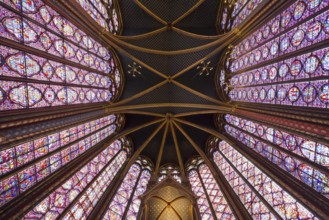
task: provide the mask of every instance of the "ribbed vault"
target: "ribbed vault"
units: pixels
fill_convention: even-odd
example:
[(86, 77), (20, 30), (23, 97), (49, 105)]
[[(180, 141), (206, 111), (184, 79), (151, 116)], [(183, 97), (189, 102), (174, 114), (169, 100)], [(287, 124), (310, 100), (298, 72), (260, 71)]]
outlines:
[[(156, 166), (156, 172), (162, 164), (173, 163), (180, 167), (183, 174), (183, 165), (193, 156), (198, 155), (202, 151), (209, 134), (201, 129), (193, 128), (175, 121), (176, 116), (192, 123), (214, 130), (213, 114), (228, 111), (227, 105), (221, 102), (216, 94), (215, 73), (217, 67), (221, 60), (223, 50), (230, 42), (235, 31), (222, 35), (217, 35), (216, 22), (220, 1), (179, 1), (175, 0), (163, 1), (135, 0), (133, 1), (120, 1), (119, 5), (123, 16), (124, 28), (122, 36), (114, 37), (107, 33), (103, 35), (114, 42), (125, 72), (125, 85), (121, 100), (109, 106), (109, 111), (117, 110), (126, 113), (126, 129), (148, 122), (160, 117), (165, 123), (160, 130), (146, 146), (145, 139), (151, 135), (159, 127), (155, 125), (138, 131), (130, 135), (133, 141), (136, 150), (141, 150), (141, 154), (149, 157)], [(208, 16), (204, 16), (204, 8), (208, 9)], [(139, 17), (134, 20), (132, 15), (139, 13)], [(191, 137), (192, 141), (187, 139)], [(143, 23), (143, 27), (139, 26)]]
[[(19, 1), (0, 1), (1, 20), (0, 55), (0, 219), (82, 219), (84, 213), (86, 219), (130, 219), (148, 211), (142, 199), (153, 189), (174, 182), (174, 188), (186, 190), (186, 195), (197, 209), (195, 215), (203, 219), (267, 219), (328, 219), (329, 195), (328, 147), (329, 141), (328, 91), (329, 59), (328, 38), (329, 0), (312, 1), (252, 0), (42, 0)], [(172, 206), (173, 199), (161, 200), (170, 212), (163, 216), (178, 216), (179, 210)], [(154, 219), (161, 219), (161, 213), (156, 213)]]

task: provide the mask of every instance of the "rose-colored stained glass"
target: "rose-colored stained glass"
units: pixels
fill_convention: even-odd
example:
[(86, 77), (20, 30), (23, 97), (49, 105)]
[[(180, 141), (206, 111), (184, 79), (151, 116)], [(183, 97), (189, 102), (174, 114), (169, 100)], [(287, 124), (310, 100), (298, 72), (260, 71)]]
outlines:
[[(8, 77), (0, 82), (0, 111), (28, 108), (48, 107), (53, 106), (100, 102), (107, 102), (112, 100), (116, 95), (121, 84), (121, 74), (116, 65), (116, 62), (111, 52), (103, 46), (74, 25), (68, 20), (51, 8), (41, 0), (20, 1), (14, 1), (6, 0), (0, 7), (0, 15), (2, 19), (0, 23), (0, 36), (32, 48), (36, 49), (36, 54), (32, 54), (1, 45), (0, 64), (0, 75)], [(49, 60), (38, 55), (45, 52), (49, 54)], [(54, 60), (59, 58), (66, 61), (69, 65)], [(11, 77), (17, 77), (22, 78), (21, 82), (16, 79), (11, 79)]]
[(160, 166), (159, 175), (160, 173), (158, 181), (160, 181), (159, 182), (168, 177), (169, 175), (178, 182), (181, 183), (180, 171), (178, 167), (174, 164), (166, 164), (168, 165), (163, 165), (161, 168)]
[[(267, 203), (271, 205), (276, 212), (284, 219), (316, 219), (314, 215), (269, 177), (225, 141), (220, 141), (217, 151), (214, 154), (214, 160), (217, 166), (222, 170), (224, 175), (231, 181), (235, 179), (234, 183), (229, 181), (235, 190), (237, 190), (238, 179), (240, 183), (245, 186), (246, 182), (241, 182), (243, 176), (247, 182), (264, 198)], [(268, 219), (273, 217), (266, 209), (263, 205), (257, 207), (257, 201), (259, 205), (259, 199), (255, 198), (255, 206), (253, 212), (262, 213), (263, 214), (257, 214), (258, 217), (262, 216)], [(239, 195), (243, 203), (244, 202), (252, 199), (247, 197), (253, 194), (246, 194), (247, 198), (246, 198), (244, 193), (250, 192), (250, 187), (246, 188), (241, 185)], [(232, 169), (236, 167), (236, 170)]]
[(113, 0), (76, 0), (89, 16), (91, 16), (100, 26), (113, 33), (116, 34), (119, 32), (119, 20), (116, 9), (112, 1)]
[(77, 220), (79, 215), (83, 220), (83, 215), (86, 215), (86, 210), (82, 209), (84, 208), (88, 209), (87, 205), (92, 206), (92, 202), (89, 197), (80, 193), (88, 193), (91, 188), (88, 188), (85, 192), (85, 186), (100, 179), (95, 176), (102, 177), (111, 174), (109, 177), (109, 181), (114, 178), (114, 176), (122, 166), (126, 160), (126, 152), (121, 150), (122, 145), (115, 142), (107, 147), (98, 155), (90, 161), (58, 188), (35, 206), (32, 210), (25, 215), (22, 219), (37, 219), (41, 218), (50, 219), (55, 219), (81, 194), (81, 198), (85, 198), (82, 202), (84, 207), (79, 206), (79, 203), (72, 207), (72, 212), (67, 213)]
[(255, 189), (251, 187), (247, 184), (242, 176), (238, 171), (234, 170), (234, 167), (227, 161), (223, 157), (218, 151), (215, 151), (213, 155), (213, 159), (215, 163), (240, 199), (243, 204), (249, 212), (251, 216), (255, 219), (276, 219), (271, 212), (256, 194)]
[(126, 152), (122, 151), (108, 167), (95, 179), (93, 181), (90, 187), (83, 193), (79, 195), (79, 199), (76, 203), (72, 204), (71, 208), (67, 212), (63, 219), (86, 219), (97, 204), (97, 203), (117, 173), (119, 168), (122, 166), (123, 162), (127, 160)]
[[(226, 125), (225, 128), (228, 133), (270, 161), (299, 180), (305, 183), (328, 198), (329, 194), (329, 177), (325, 174), (306, 163), (298, 159), (299, 156), (305, 157), (309, 160), (325, 167), (327, 167), (329, 162), (329, 158), (327, 153), (329, 148), (326, 146), (301, 137), (296, 135), (287, 133), (279, 130), (230, 115), (226, 115), (226, 119), (230, 125)], [(279, 147), (277, 149), (266, 143), (269, 142)], [(290, 155), (283, 151), (288, 150), (293, 153)], [(255, 135), (260, 138), (253, 137)]]
[(262, 3), (262, 0), (254, 0), (250, 1), (246, 0), (239, 0), (233, 3), (235, 8), (234, 9), (232, 15), (234, 18), (234, 20), (231, 28), (232, 28), (239, 25), (245, 20), (248, 18), (248, 17), (254, 10), (258, 5)]
[[(0, 151), (0, 160), (1, 158), (0, 169), (1, 175), (8, 175), (5, 179), (0, 182), (0, 204), (1, 206), (28, 189), (71, 161), (113, 133), (117, 127), (115, 123), (116, 119), (116, 115), (110, 115), (105, 117), (57, 132), (49, 134), (34, 140), (20, 144), (16, 146)], [(9, 180), (12, 184), (7, 184)], [(30, 165), (27, 163), (33, 163)]]
[[(202, 219), (235, 219), (230, 207), (227, 202), (222, 192), (213, 175), (207, 165), (203, 163), (201, 159), (196, 158), (191, 161), (187, 168), (189, 181), (190, 181), (192, 190), (196, 196), (198, 196), (197, 202), (200, 214)], [(217, 216), (213, 216), (212, 212), (213, 213)]]
[(103, 215), (103, 219), (110, 220), (119, 220), (123, 219), (136, 220), (140, 208), (141, 202), (139, 197), (145, 192), (148, 182), (151, 176), (151, 168), (149, 164), (145, 159), (139, 158), (130, 168), (116, 193), (112, 199), (104, 216)]
[[(329, 17), (328, 9), (329, 1), (316, 1), (296, 0), (286, 9), (239, 43), (234, 48), (231, 54), (231, 62), (229, 68), (233, 76), (230, 82), (232, 88), (229, 93), (229, 96), (233, 101), (296, 106), (322, 108), (328, 108), (329, 87), (328, 74), (329, 67), (328, 66), (329, 55), (328, 48), (305, 50), (310, 46), (326, 41), (329, 37), (328, 25)], [(292, 54), (298, 52), (298, 57)]]

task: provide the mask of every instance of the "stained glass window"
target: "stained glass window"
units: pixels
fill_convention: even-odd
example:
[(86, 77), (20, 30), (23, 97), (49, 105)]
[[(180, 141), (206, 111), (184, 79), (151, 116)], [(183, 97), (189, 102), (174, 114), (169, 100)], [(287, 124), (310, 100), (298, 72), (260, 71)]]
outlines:
[(180, 171), (178, 167), (174, 164), (167, 164), (162, 166), (161, 165), (159, 172), (159, 177), (158, 181), (160, 182), (167, 177), (170, 176), (178, 182), (181, 183)]
[(116, 220), (127, 219), (132, 220), (136, 219), (139, 212), (141, 202), (140, 197), (146, 190), (147, 185), (150, 178), (153, 167), (149, 161), (144, 158), (139, 158), (130, 168), (128, 172), (122, 182), (114, 197), (113, 197), (108, 209), (102, 219), (111, 220)]
[(105, 190), (105, 188), (99, 187), (99, 183), (104, 185), (109, 185), (124, 163), (127, 158), (127, 153), (123, 145), (125, 141), (117, 140), (111, 144), (84, 166), (53, 192), (40, 202), (29, 212), (21, 219), (39, 219), (43, 218), (48, 219), (54, 219), (60, 216), (65, 210), (66, 216), (76, 219), (82, 219), (86, 217), (90, 214), (92, 207), (94, 207)]
[(229, 22), (228, 14), (228, 10), (226, 6), (223, 10), (224, 10), (223, 13), (223, 14), (221, 18), (221, 28), (223, 31), (226, 30), (227, 23)]
[(238, 1), (230, 3), (231, 4), (229, 5), (234, 4), (234, 8), (231, 16), (232, 16), (233, 21), (232, 26), (231, 28), (235, 27), (241, 24), (253, 11), (261, 2), (262, 4), (262, 0), (238, 0)]
[(115, 7), (113, 0), (76, 0), (87, 13), (102, 27), (111, 32), (115, 34), (116, 34), (120, 31), (118, 14), (117, 11), (117, 7)]
[[(246, 158), (226, 142), (225, 141), (221, 141), (213, 155), (213, 159), (215, 163), (221, 171), (249, 212), (256, 219), (276, 219), (272, 212), (274, 212), (284, 219), (316, 219), (313, 214), (295, 199), (280, 186)], [(273, 207), (274, 211), (271, 212), (267, 207)]]
[(0, 2), (0, 15), (2, 19), (0, 23), (0, 36), (9, 40), (12, 46), (0, 45), (0, 110), (7, 110), (25, 108), (32, 108), (83, 103), (104, 102), (113, 100), (116, 96), (121, 83), (121, 76), (112, 52), (111, 52), (75, 26), (65, 18), (49, 7), (42, 1), (8, 1)]
[[(325, 169), (329, 166), (329, 147), (305, 138), (254, 122), (230, 115), (226, 115), (225, 118), (229, 124), (225, 126), (226, 131), (231, 135), (258, 153), (262, 156), (275, 164), (299, 180), (314, 188), (317, 191), (329, 198), (329, 177), (319, 170), (307, 163), (308, 160), (317, 163)], [(300, 157), (306, 158), (306, 161), (300, 161)]]
[(192, 190), (198, 198), (197, 197), (197, 202), (200, 214), (202, 220), (219, 219), (235, 219), (230, 207), (225, 199), (219, 186), (213, 176), (213, 175), (208, 167), (201, 158), (196, 158), (189, 162), (187, 166), (188, 176), (191, 186)]
[(0, 152), (0, 173), (3, 178), (0, 183), (0, 206), (6, 203), (56, 171), (89, 149), (94, 147), (98, 143), (115, 132), (118, 126), (116, 120), (118, 116), (114, 115), (110, 115), (105, 117), (98, 119), (46, 135), (28, 142), (22, 143), (15, 146), (5, 147)]
[[(269, 21), (259, 29), (243, 40), (235, 46), (231, 54), (232, 64), (229, 66), (233, 76), (230, 81), (232, 88), (229, 94), (230, 98), (234, 101), (263, 103), (268, 104), (289, 105), (322, 108), (328, 108), (329, 98), (328, 64), (329, 56), (329, 47), (314, 47), (319, 44), (319, 45), (329, 38), (328, 25), (329, 13), (328, 11), (329, 1), (309, 1), (297, 0), (281, 13)], [(311, 45), (316, 49), (307, 49)]]

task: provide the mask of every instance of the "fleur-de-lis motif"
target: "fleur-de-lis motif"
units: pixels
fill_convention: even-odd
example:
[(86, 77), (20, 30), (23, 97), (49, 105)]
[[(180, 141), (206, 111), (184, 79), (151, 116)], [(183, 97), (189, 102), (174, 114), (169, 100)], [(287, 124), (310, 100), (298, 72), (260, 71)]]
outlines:
[(139, 71), (143, 68), (141, 66), (134, 62), (133, 63), (131, 66), (129, 63), (128, 68), (129, 66), (128, 74), (130, 74), (134, 77), (138, 76), (136, 75), (141, 75), (143, 74)]
[(197, 74), (199, 75), (200, 75), (200, 76), (204, 74), (208, 76), (209, 74), (210, 76), (210, 73), (214, 68), (210, 66), (211, 62), (212, 61), (204, 62), (206, 61), (202, 61), (200, 64), (200, 65), (197, 66), (197, 69), (201, 71)]

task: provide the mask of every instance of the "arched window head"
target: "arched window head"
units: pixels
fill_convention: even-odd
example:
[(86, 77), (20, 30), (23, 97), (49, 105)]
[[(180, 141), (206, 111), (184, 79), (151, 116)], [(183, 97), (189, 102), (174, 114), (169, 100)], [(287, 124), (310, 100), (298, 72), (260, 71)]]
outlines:
[(257, 7), (264, 1), (262, 0), (250, 0), (252, 1), (246, 0), (227, 0), (223, 2), (223, 11), (221, 16), (219, 16), (219, 25), (220, 29), (224, 32), (226, 32), (237, 26), (238, 26), (245, 21), (249, 19), (250, 14), (252, 14)]
[[(329, 37), (329, 31), (328, 27), (329, 15), (328, 10), (322, 10), (329, 5), (328, 1), (292, 1), (291, 5), (280, 13), (273, 17), (257, 30), (237, 44), (235, 46), (231, 54), (232, 63), (229, 68), (232, 74), (230, 82), (232, 89), (229, 94), (232, 101), (257, 103), (277, 105), (283, 105), (318, 108), (328, 108), (329, 100), (329, 84), (327, 79), (329, 68), (329, 47), (320, 47)], [(312, 49), (307, 48), (312, 44)]]
[(197, 169), (199, 165), (203, 163), (204, 162), (202, 158), (200, 157), (196, 157), (191, 159), (187, 162), (186, 167), (186, 171), (189, 172), (194, 169)]
[(114, 34), (116, 34), (120, 33), (122, 27), (121, 26), (121, 21), (119, 15), (119, 9), (114, 0), (76, 0), (85, 11), (87, 13), (103, 28), (104, 28), (108, 31)]
[(180, 183), (182, 182), (181, 180), (179, 167), (176, 166), (178, 165), (172, 164), (168, 164), (161, 166), (159, 172), (159, 177), (158, 181), (160, 182), (164, 179), (170, 176), (171, 177), (176, 180), (176, 181)]
[(54, 10), (41, 0), (31, 1), (7, 1), (0, 6), (0, 11), (3, 16), (1, 22), (2, 29), (0, 36), (11, 42), (10, 44), (0, 44), (0, 76), (4, 77), (0, 82), (0, 111), (20, 109), (61, 106), (65, 105), (82, 104), (114, 101), (120, 94), (122, 83), (122, 72), (117, 58), (113, 51), (105, 47), (90, 36), (85, 31), (78, 28), (69, 20)]

